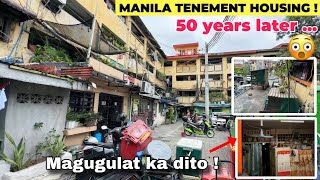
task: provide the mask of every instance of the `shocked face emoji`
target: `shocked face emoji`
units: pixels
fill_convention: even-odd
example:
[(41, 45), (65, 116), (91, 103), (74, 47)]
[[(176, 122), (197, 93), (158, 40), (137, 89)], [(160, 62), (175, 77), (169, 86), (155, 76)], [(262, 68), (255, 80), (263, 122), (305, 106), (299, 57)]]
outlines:
[(290, 55), (298, 60), (305, 60), (312, 56), (313, 52), (314, 54), (314, 49), (315, 47), (313, 39), (311, 36), (304, 34), (300, 34), (293, 37), (292, 38), (289, 43), (288, 48)]

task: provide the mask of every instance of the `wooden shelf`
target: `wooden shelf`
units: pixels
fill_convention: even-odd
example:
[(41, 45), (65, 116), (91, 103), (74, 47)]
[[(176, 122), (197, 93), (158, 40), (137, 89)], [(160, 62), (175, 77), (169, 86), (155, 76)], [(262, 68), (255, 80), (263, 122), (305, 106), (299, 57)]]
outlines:
[(64, 135), (66, 136), (70, 136), (74, 135), (79, 134), (90, 132), (97, 130), (97, 126), (91, 126), (89, 127), (79, 127), (71, 129), (67, 129), (64, 131)]

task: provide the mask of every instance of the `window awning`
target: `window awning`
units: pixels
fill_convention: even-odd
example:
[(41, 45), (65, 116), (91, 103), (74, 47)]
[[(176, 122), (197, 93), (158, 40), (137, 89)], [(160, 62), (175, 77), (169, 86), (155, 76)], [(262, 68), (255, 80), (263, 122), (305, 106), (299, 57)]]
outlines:
[(28, 10), (20, 4), (13, 2), (11, 1), (13, 0), (0, 0), (0, 4), (1, 14), (4, 14), (16, 17), (20, 20), (18, 21), (25, 21), (27, 20), (36, 18), (37, 16), (35, 13), (29, 10)]

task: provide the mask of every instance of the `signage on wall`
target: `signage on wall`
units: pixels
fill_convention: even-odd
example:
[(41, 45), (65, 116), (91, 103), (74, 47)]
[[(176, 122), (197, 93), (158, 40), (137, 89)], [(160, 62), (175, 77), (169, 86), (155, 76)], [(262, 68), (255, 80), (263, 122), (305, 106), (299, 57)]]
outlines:
[(284, 151), (279, 151), (277, 152), (278, 166), (278, 176), (286, 176), (290, 175), (291, 170), (290, 163), (290, 156), (291, 152), (288, 150), (282, 150)]

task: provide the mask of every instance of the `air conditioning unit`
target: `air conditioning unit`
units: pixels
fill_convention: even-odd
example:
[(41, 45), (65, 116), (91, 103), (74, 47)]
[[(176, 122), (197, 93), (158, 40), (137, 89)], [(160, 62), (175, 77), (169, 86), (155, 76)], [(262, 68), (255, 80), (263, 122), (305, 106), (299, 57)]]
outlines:
[(46, 8), (47, 8), (51, 11), (55, 13), (60, 13), (62, 9), (63, 9), (67, 2), (67, 0), (42, 0), (42, 2)]
[(154, 86), (150, 86), (149, 91), (151, 95), (154, 95), (155, 93), (155, 87)]
[(149, 82), (145, 81), (142, 82), (141, 90), (140, 91), (144, 93), (148, 93), (149, 95), (150, 91), (150, 86), (151, 86)]

